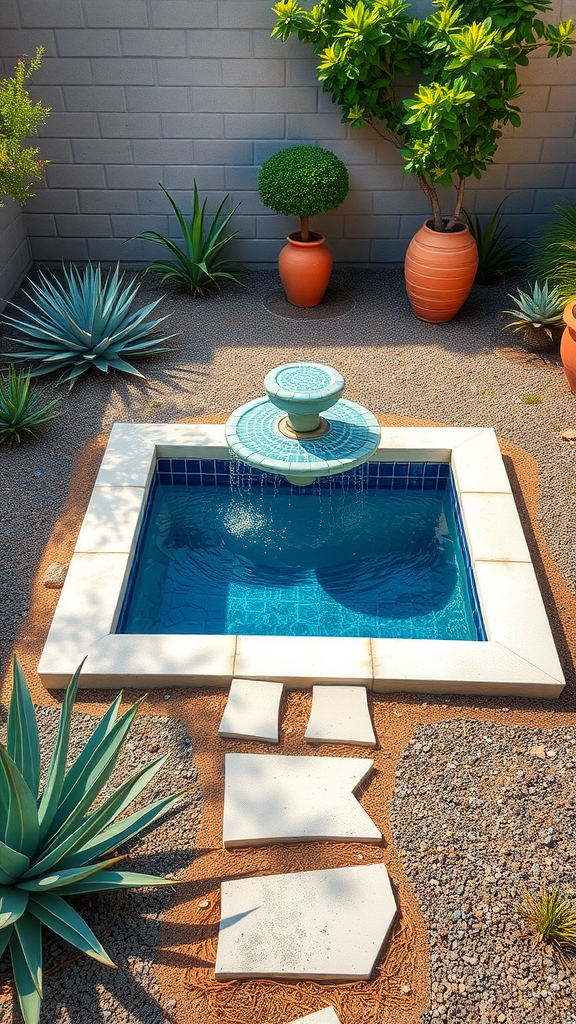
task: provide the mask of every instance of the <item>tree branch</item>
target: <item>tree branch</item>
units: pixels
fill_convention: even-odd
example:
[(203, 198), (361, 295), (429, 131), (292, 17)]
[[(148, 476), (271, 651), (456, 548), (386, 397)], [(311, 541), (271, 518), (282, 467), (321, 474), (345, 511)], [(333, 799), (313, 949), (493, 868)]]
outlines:
[(466, 178), (459, 176), (459, 179), (457, 189), (457, 198), (454, 212), (447, 224), (446, 230), (452, 230), (457, 222), (459, 218), (462, 208)]
[(366, 118), (367, 122), (380, 137), (387, 141), (391, 142), (397, 149), (401, 150), (405, 146), (406, 142), (404, 138), (397, 133), (393, 131), (386, 126), (382, 130), (376, 126), (370, 118)]
[(431, 204), (434, 221), (434, 229), (437, 231), (444, 231), (444, 226), (439, 199), (435, 186), (422, 175), (415, 175), (419, 185)]

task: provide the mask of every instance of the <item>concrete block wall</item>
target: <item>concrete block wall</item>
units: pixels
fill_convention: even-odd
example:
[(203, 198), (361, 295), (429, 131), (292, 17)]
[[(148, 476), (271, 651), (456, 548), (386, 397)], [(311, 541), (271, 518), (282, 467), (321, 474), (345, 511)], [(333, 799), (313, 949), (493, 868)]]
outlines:
[(17, 289), (32, 264), (30, 249), (26, 233), (24, 218), (21, 207), (6, 196), (3, 200), (4, 205), (0, 207), (0, 313), (4, 310), (6, 303)]
[[(271, 0), (2, 0), (0, 7), (0, 49), (6, 74), (18, 55), (44, 45), (46, 56), (30, 87), (32, 94), (53, 109), (41, 133), (42, 155), (50, 159), (45, 183), (25, 209), (25, 223), (34, 260), (95, 259), (137, 262), (161, 255), (158, 246), (125, 239), (145, 229), (175, 234), (175, 220), (158, 185), (160, 181), (186, 210), (190, 205), (193, 178), (208, 197), (209, 211), (229, 192), (231, 204), (242, 203), (233, 224), (240, 234), (232, 250), (246, 262), (273, 264), (286, 233), (297, 224), (264, 208), (257, 194), (258, 167), (282, 146), (311, 141), (333, 149), (349, 167), (351, 191), (341, 209), (316, 219), (314, 226), (328, 237), (336, 260), (348, 263), (401, 262), (410, 237), (428, 214), (428, 205), (413, 180), (402, 173), (402, 157), (368, 127), (358, 132), (342, 124), (340, 112), (318, 86), (312, 49), (292, 38), (286, 45), (269, 37), (275, 19), (270, 10)], [(467, 194), (466, 209), (490, 214), (508, 192), (508, 222), (517, 238), (539, 233), (555, 203), (576, 196), (576, 54), (556, 62), (537, 55), (523, 73), (523, 127), (505, 131), (495, 163)], [(576, 18), (576, 0), (556, 0), (556, 15)], [(415, 0), (416, 13), (425, 11), (430, 0)]]

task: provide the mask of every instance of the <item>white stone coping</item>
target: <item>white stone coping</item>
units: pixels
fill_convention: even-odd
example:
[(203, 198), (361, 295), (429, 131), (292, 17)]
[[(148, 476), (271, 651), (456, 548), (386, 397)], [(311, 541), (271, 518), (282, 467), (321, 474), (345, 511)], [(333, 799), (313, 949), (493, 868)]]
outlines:
[(561, 693), (565, 683), (548, 620), (494, 431), (489, 428), (381, 427), (381, 444), (370, 461), (421, 461), (450, 463), (459, 498), (488, 640), (468, 641), (318, 637), (167, 635), (126, 635), (115, 634), (146, 498), (157, 457), (229, 458), (222, 424), (114, 424), (37, 671), (46, 688), (62, 688), (85, 657), (81, 686), (106, 688), (228, 685), (233, 677), (281, 682), (290, 688), (310, 688), (317, 683), (363, 685), (377, 692), (403, 691), (556, 697)]

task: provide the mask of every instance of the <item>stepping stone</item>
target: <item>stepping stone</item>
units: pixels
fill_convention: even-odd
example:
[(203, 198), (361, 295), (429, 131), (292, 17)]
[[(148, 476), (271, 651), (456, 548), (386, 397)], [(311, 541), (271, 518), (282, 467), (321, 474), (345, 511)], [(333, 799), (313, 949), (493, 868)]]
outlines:
[(241, 739), (256, 740), (271, 743), (278, 743), (279, 717), (280, 703), (284, 684), (260, 680), (250, 680), (232, 679), (227, 704), (218, 731), (221, 738), (228, 739)]
[(221, 884), (221, 915), (215, 973), (216, 979), (261, 978), (340, 980), (368, 980), (393, 922), (397, 908), (386, 866), (378, 864), (255, 877), (226, 881)]
[(346, 743), (351, 745), (376, 746), (377, 742), (369, 713), (366, 687), (360, 686), (347, 686), (314, 685), (312, 709), (305, 735), (306, 741), (310, 743)]
[(341, 1024), (341, 1023), (333, 1007), (326, 1007), (316, 1012), (291, 1022), (291, 1024)]
[(305, 840), (366, 841), (380, 842), (383, 836), (352, 793), (373, 768), (373, 760), (364, 758), (315, 757), (260, 754), (228, 753), (225, 757), (225, 788), (223, 826), (223, 841), (226, 848)]

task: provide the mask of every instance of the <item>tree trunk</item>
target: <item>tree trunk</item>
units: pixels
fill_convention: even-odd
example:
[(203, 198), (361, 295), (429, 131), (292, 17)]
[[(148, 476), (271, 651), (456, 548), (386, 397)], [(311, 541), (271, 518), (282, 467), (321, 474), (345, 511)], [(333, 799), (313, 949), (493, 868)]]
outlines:
[(301, 242), (309, 242), (309, 217), (305, 216), (300, 216), (301, 226)]
[(417, 175), (416, 177), (419, 185), (431, 204), (434, 223), (434, 230), (441, 232), (445, 230), (445, 226), (443, 221), (439, 199), (434, 185), (426, 180), (424, 176)]
[(465, 185), (466, 181), (465, 177), (460, 177), (457, 188), (457, 199), (453, 215), (451, 217), (446, 226), (446, 230), (452, 230), (458, 221), (462, 209)]

